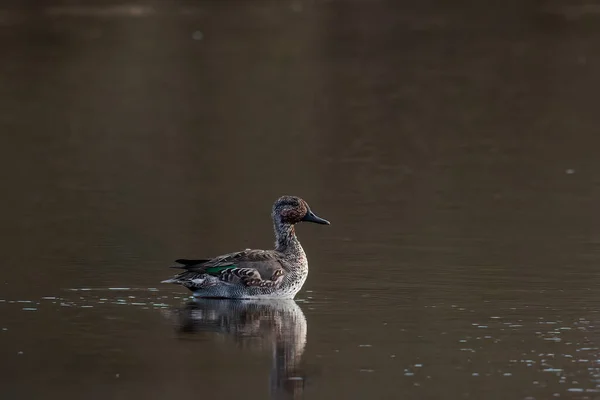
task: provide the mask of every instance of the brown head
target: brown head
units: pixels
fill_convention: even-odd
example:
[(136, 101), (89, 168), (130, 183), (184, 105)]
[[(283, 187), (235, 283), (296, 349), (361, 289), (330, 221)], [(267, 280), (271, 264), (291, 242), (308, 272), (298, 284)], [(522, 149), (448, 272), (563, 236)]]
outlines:
[(317, 216), (311, 211), (309, 206), (305, 201), (298, 197), (294, 196), (282, 196), (274, 203), (272, 215), (275, 222), (292, 225), (303, 221), (329, 225), (330, 222)]

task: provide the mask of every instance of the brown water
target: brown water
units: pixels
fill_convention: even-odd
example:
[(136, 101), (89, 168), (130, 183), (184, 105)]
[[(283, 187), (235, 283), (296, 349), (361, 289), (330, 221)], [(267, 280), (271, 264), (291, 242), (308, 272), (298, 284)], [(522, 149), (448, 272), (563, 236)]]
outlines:
[[(600, 102), (600, 6), (589, 2), (511, 1), (490, 5), (479, 2), (330, 0), (97, 3), (54, 0), (41, 7), (4, 2), (0, 10), (0, 177), (4, 187), (0, 202), (1, 253), (0, 300), (0, 398), (5, 399), (161, 399), (186, 397), (228, 399), (304, 398), (311, 399), (600, 399), (600, 212)], [(273, 241), (269, 216), (271, 203), (281, 194), (302, 195), (319, 215), (333, 222), (329, 227), (304, 224), (297, 230), (310, 259), (311, 273), (295, 304), (206, 302), (186, 305), (187, 291), (158, 283), (174, 272), (167, 268), (175, 258), (211, 256), (248, 247), (269, 248)]]

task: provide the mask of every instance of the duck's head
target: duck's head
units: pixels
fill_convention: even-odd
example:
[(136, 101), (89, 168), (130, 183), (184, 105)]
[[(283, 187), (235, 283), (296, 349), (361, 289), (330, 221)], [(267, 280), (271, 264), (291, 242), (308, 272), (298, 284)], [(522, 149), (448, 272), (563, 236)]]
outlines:
[(286, 224), (292, 225), (303, 221), (316, 223), (320, 224), (329, 225), (330, 222), (314, 214), (310, 209), (309, 205), (301, 198), (294, 196), (282, 196), (273, 204), (273, 213), (272, 213), (274, 221)]

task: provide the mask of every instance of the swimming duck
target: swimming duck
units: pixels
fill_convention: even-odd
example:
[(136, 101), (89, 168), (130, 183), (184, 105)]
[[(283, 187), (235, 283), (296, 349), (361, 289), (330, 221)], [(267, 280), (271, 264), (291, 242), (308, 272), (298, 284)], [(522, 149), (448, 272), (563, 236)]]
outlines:
[(306, 255), (295, 233), (294, 225), (303, 221), (329, 225), (329, 221), (319, 217), (312, 212), (307, 202), (297, 196), (281, 196), (273, 205), (272, 216), (276, 240), (274, 250), (257, 250), (249, 249), (223, 255), (210, 259), (179, 259), (175, 261), (179, 264), (173, 267), (184, 269), (184, 271), (162, 282), (182, 285), (192, 291), (195, 297), (210, 298), (258, 299), (265, 298), (293, 299), (303, 285), (308, 275), (308, 263)]

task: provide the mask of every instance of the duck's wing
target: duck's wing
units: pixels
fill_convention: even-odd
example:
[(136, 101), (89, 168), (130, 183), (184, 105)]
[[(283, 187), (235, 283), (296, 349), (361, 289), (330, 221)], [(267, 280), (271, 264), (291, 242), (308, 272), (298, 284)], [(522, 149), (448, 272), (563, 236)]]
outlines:
[(174, 267), (186, 270), (177, 276), (189, 278), (193, 275), (197, 276), (202, 274), (206, 274), (217, 277), (223, 281), (233, 283), (240, 280), (246, 281), (251, 280), (273, 280), (284, 275), (285, 271), (282, 253), (271, 250), (255, 250), (247, 249), (242, 251), (227, 254), (216, 257), (212, 259), (201, 259), (197, 260), (183, 259), (176, 260), (180, 265)]

